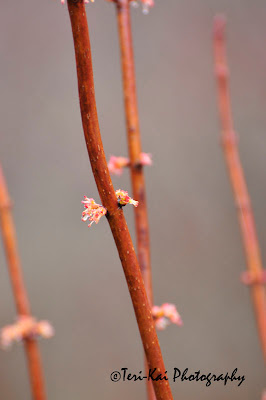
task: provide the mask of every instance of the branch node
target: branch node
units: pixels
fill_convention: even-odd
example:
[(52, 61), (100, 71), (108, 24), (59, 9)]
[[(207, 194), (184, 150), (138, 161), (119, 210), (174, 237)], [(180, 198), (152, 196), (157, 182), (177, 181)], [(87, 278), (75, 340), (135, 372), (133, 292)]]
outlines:
[(266, 271), (264, 270), (256, 272), (246, 271), (241, 274), (241, 282), (245, 285), (249, 286), (254, 285), (265, 285), (266, 283)]
[(41, 336), (45, 338), (51, 338), (54, 334), (54, 329), (48, 321), (43, 320), (38, 322), (36, 319), (30, 316), (20, 315), (17, 320), (14, 324), (5, 326), (1, 331), (1, 346), (5, 349), (11, 346), (12, 342), (17, 342), (22, 340), (35, 338), (37, 336)]
[(1, 203), (0, 206), (0, 212), (3, 211), (7, 210), (11, 210), (12, 209), (14, 205), (13, 201), (12, 201), (8, 199), (9, 200), (5, 200), (7, 201)]
[(229, 70), (226, 65), (222, 64), (217, 64), (215, 68), (215, 74), (217, 78), (222, 79), (228, 79), (230, 74), (229, 71)]
[(221, 139), (221, 143), (222, 147), (230, 147), (235, 146), (237, 145), (239, 141), (239, 137), (235, 131), (231, 130), (230, 131), (224, 132)]
[(129, 159), (125, 157), (121, 157), (111, 156), (109, 161), (108, 163), (108, 167), (109, 171), (111, 174), (120, 175), (123, 173), (123, 168), (127, 167), (131, 167), (131, 166), (137, 170), (139, 170), (144, 166), (150, 166), (152, 165), (152, 161), (151, 154), (149, 153), (142, 153), (144, 152), (140, 153), (140, 160), (139, 160), (133, 164), (131, 163)]

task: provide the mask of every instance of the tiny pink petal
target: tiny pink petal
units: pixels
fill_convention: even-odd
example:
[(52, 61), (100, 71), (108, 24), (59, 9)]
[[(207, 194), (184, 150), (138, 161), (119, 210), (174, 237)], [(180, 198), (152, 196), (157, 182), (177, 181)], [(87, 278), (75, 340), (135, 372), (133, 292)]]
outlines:
[(140, 157), (141, 159), (141, 164), (143, 165), (150, 166), (152, 165), (152, 161), (151, 154), (147, 153), (141, 153)]

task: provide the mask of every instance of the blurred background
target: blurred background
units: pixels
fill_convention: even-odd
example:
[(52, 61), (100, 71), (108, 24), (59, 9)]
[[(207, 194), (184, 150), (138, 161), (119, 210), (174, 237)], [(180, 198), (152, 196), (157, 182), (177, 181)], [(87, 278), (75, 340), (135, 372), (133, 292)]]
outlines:
[[(145, 169), (151, 234), (153, 279), (155, 304), (170, 302), (176, 304), (184, 322), (183, 328), (172, 326), (158, 334), (167, 368), (170, 372), (174, 367), (207, 373), (226, 373), (236, 368), (247, 380), (238, 388), (236, 383), (216, 383), (206, 388), (203, 382), (176, 382), (172, 387), (175, 399), (234, 400), (260, 399), (265, 378), (249, 292), (240, 282), (240, 273), (246, 269), (236, 212), (222, 152), (219, 145), (220, 129), (217, 110), (213, 60), (212, 27), (214, 15), (221, 12), (227, 16), (228, 57), (231, 74), (231, 92), (235, 125), (240, 137), (240, 152), (253, 204), (263, 259), (266, 260), (266, 158), (266, 23), (266, 3), (261, 0), (167, 0), (158, 0), (149, 15), (144, 17), (140, 8), (132, 12), (139, 107), (143, 146), (143, 151), (152, 153), (154, 165)], [(1, 126), (0, 157), (8, 183), (10, 194), (15, 203), (14, 214), (25, 280), (34, 316), (51, 321), (56, 331), (54, 339), (40, 341), (49, 400), (122, 399), (145, 399), (145, 383), (111, 383), (109, 376), (112, 371), (127, 366), (133, 373), (143, 369), (142, 347), (131, 303), (117, 252), (107, 223), (104, 219), (89, 229), (81, 220), (83, 194), (99, 200), (89, 163), (82, 130), (79, 107), (73, 45), (67, 6), (61, 6), (60, 0), (3, 2), (1, 6), (0, 25)], [(106, 155), (127, 155), (127, 150), (115, 8), (112, 4), (99, 0), (87, 6), (92, 49), (99, 118)], [(30, 391), (22, 345), (14, 345), (9, 351), (0, 353), (0, 400), (30, 400)], [(15, 310), (2, 245), (0, 259), (0, 327), (15, 321)], [(115, 187), (131, 191), (128, 172), (113, 180)], [(126, 207), (125, 214), (134, 239), (133, 207)]]

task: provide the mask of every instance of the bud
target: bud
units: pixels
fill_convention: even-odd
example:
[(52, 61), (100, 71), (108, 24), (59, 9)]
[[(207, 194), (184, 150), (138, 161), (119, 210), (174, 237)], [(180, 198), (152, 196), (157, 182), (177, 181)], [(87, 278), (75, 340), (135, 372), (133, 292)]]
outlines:
[(131, 204), (135, 206), (136, 208), (138, 205), (138, 201), (133, 200), (132, 198), (128, 196), (128, 192), (120, 189), (115, 191), (118, 202), (121, 206), (125, 206), (127, 204)]

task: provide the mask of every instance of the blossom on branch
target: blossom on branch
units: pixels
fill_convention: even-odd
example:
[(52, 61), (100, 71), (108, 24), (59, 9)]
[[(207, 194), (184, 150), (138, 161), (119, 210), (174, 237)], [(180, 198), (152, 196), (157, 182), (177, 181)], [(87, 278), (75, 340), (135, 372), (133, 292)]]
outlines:
[(256, 271), (246, 271), (242, 272), (241, 277), (241, 282), (246, 285), (255, 285), (259, 284), (263, 285), (266, 284), (266, 270), (261, 270), (263, 271), (254, 272)]
[[(121, 157), (111, 156), (109, 161), (108, 163), (108, 167), (111, 174), (120, 175), (122, 174), (123, 170), (123, 168), (128, 167), (130, 166), (130, 162), (129, 158), (123, 157)], [(140, 164), (144, 166), (148, 166), (147, 165), (151, 166), (152, 164), (151, 154), (142, 152), (140, 155)]]
[(120, 175), (122, 174), (123, 170), (123, 168), (129, 166), (130, 161), (129, 160), (129, 159), (125, 157), (121, 157), (111, 156), (109, 161), (108, 163), (108, 167), (111, 174)]
[[(88, 218), (91, 223), (87, 226), (90, 227), (94, 221), (97, 225), (102, 216), (106, 215), (107, 211), (107, 209), (103, 206), (99, 204), (97, 204), (93, 198), (89, 198), (85, 196), (84, 195), (84, 199), (82, 202), (84, 205), (85, 209), (82, 213), (82, 217), (81, 220), (85, 222)], [(127, 204), (131, 204), (135, 206), (136, 208), (138, 205), (138, 201), (133, 200), (132, 198), (128, 196), (128, 192), (127, 192), (120, 189), (115, 192), (117, 199), (118, 203), (120, 206), (124, 206)]]
[(137, 207), (139, 203), (138, 201), (134, 200), (130, 197), (128, 196), (128, 192), (120, 189), (115, 191), (118, 202), (121, 206), (125, 206), (127, 204), (131, 204)]
[(175, 304), (165, 303), (161, 305), (163, 306), (153, 306), (152, 309), (152, 314), (155, 321), (155, 325), (158, 330), (164, 330), (171, 323), (181, 326), (183, 325), (182, 319), (177, 311)]
[(97, 204), (94, 200), (94, 199), (84, 196), (85, 201), (84, 199), (82, 202), (84, 205), (85, 209), (82, 213), (82, 221), (87, 221), (88, 218), (91, 222), (88, 226), (89, 228), (93, 223), (94, 221), (97, 225), (101, 217), (105, 215), (107, 211), (106, 208), (101, 205)]
[(16, 323), (4, 327), (1, 332), (1, 344), (3, 348), (8, 348), (13, 342), (17, 341), (17, 342), (27, 338), (33, 338), (37, 336), (41, 336), (45, 338), (49, 338), (53, 336), (54, 332), (53, 328), (49, 322), (44, 320), (39, 322), (34, 318), (30, 316), (20, 316)]

